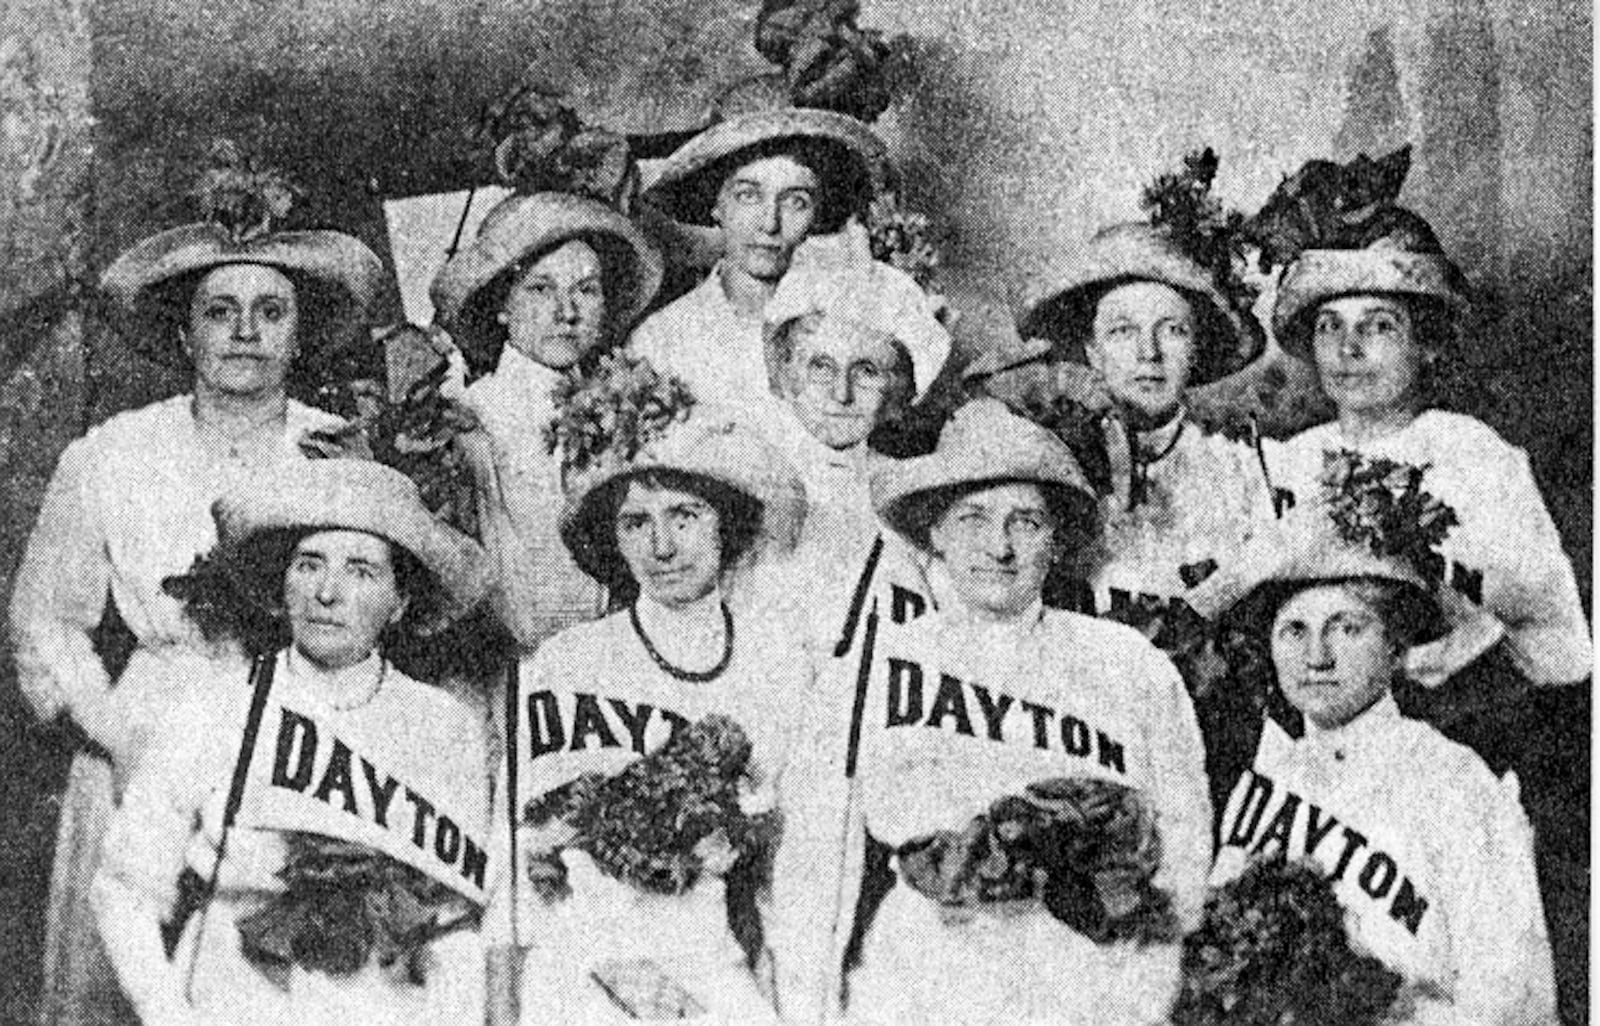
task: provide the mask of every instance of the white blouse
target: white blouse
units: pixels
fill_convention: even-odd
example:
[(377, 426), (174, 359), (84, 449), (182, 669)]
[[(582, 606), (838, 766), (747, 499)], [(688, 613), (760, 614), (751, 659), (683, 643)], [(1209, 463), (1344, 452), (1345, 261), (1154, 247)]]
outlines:
[(1421, 1001), (1411, 1023), (1532, 1024), (1555, 1022), (1551, 959), (1533, 859), (1533, 837), (1520, 804), (1515, 775), (1497, 780), (1477, 756), (1425, 724), (1401, 717), (1391, 696), (1340, 729), (1322, 732), (1309, 725), (1307, 735), (1297, 742), (1268, 720), (1253, 767), (1238, 783), (1221, 822), (1221, 847), (1211, 879), (1217, 886), (1242, 874), (1251, 856), (1278, 854), (1314, 861), (1331, 877), (1356, 948), (1377, 957), (1411, 984), (1432, 986), (1442, 997)]
[(109, 751), (120, 750), (138, 702), (129, 694), (113, 702), (112, 684), (92, 646), (89, 633), (99, 624), (108, 595), (143, 649), (205, 645), (196, 627), (186, 619), (181, 602), (162, 591), (162, 579), (189, 571), (194, 559), (216, 545), (211, 505), (225, 491), (271, 467), (305, 458), (297, 444), (310, 432), (335, 429), (344, 422), (331, 414), (290, 401), (282, 436), (255, 439), (255, 446), (228, 452), (194, 420), (191, 396), (182, 395), (114, 416), (69, 445), (58, 462), (18, 572), (11, 602), (11, 628), (21, 689), (39, 718), (49, 720), (65, 711)]
[[(1291, 491), (1301, 503), (1316, 498), (1325, 452), (1349, 449), (1426, 468), (1422, 487), (1455, 509), (1459, 520), (1440, 548), (1449, 561), (1448, 578), (1457, 591), (1493, 614), (1504, 628), (1509, 653), (1520, 671), (1537, 685), (1554, 685), (1580, 681), (1591, 674), (1594, 651), (1571, 563), (1533, 477), (1526, 453), (1471, 416), (1429, 409), (1392, 435), (1356, 444), (1346, 441), (1337, 422), (1316, 426), (1267, 451), (1274, 485)], [(1463, 649), (1449, 638), (1414, 650), (1407, 670), (1425, 683), (1440, 683), (1482, 654), (1482, 647)]]
[(691, 291), (649, 316), (634, 331), (627, 346), (634, 355), (647, 359), (658, 372), (681, 377), (696, 397), (744, 412), (754, 410), (759, 418), (767, 413), (761, 408), (773, 399), (763, 337), (763, 317), (742, 317), (724, 292), (718, 267)]
[(463, 403), (478, 416), (493, 445), (493, 466), (479, 493), (480, 532), (495, 568), (494, 609), (525, 652), (560, 630), (600, 615), (605, 609), (605, 590), (579, 569), (561, 540), (558, 523), (564, 500), (559, 454), (548, 451), (544, 435), (555, 414), (552, 391), (562, 379), (561, 373), (541, 365), (509, 345), (504, 348), (496, 371), (474, 382), (464, 393)]

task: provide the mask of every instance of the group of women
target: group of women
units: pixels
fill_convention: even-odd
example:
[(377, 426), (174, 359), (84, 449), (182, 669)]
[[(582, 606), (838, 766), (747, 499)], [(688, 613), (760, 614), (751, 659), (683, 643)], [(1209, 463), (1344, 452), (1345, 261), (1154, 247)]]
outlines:
[[(1593, 653), (1572, 570), (1522, 454), (1471, 417), (1427, 409), (1429, 374), (1452, 355), (1465, 286), (1431, 235), (1304, 252), (1282, 277), (1272, 329), (1286, 351), (1312, 362), (1338, 418), (1282, 443), (1242, 443), (1207, 431), (1187, 412), (1185, 389), (1238, 371), (1263, 352), (1261, 328), (1154, 225), (1107, 228), (976, 363), (931, 452), (898, 459), (882, 443), (945, 369), (948, 319), (909, 276), (866, 255), (857, 222), (888, 161), (871, 129), (841, 114), (782, 107), (720, 120), (662, 164), (643, 196), (655, 213), (716, 232), (722, 256), (701, 284), (654, 311), (663, 258), (634, 221), (600, 202), (561, 192), (511, 195), (433, 282), (437, 321), (480, 373), (460, 398), (478, 425), (457, 437), (479, 499), (476, 540), (431, 516), (407, 477), (369, 460), (308, 458), (302, 441), (338, 420), (287, 397), (296, 357), (353, 336), (333, 325), (371, 304), (382, 269), (367, 247), (340, 232), (229, 232), (208, 223), (161, 232), (118, 258), (102, 281), (153, 347), (189, 356), (194, 392), (109, 419), (63, 454), (18, 576), (11, 618), (22, 690), (41, 718), (70, 720), (82, 738), (62, 812), (47, 963), (47, 1022), (467, 1022), (580, 1023), (685, 1017), (717, 1022), (1165, 1022), (1183, 985), (1179, 954), (1208, 894), (1263, 858), (1309, 859), (1334, 887), (1353, 944), (1401, 974), (1407, 1022), (1544, 1023), (1556, 1017), (1550, 950), (1518, 775), (1564, 773), (1488, 747), (1514, 725), (1576, 707)], [(1274, 682), (1252, 763), (1215, 819), (1207, 750), (1183, 675), (1121, 612), (1179, 604), (1258, 640)], [(486, 603), (518, 649), (481, 704), (407, 675), (387, 655), (400, 638), (433, 637)], [(205, 611), (162, 585), (204, 556), (231, 581), (265, 631), (201, 630)], [(1092, 390), (1107, 480), (1093, 483), (1072, 446), (1019, 411)], [(108, 602), (134, 632), (139, 649), (113, 681), (92, 642)], [(1398, 506), (1446, 520), (1349, 528), (1382, 504), (1348, 485), (1373, 465)], [(1456, 680), (1476, 675), (1471, 694), (1517, 697), (1517, 707), (1449, 702)], [(1051, 608), (1065, 578), (1093, 597), (1088, 612)]]

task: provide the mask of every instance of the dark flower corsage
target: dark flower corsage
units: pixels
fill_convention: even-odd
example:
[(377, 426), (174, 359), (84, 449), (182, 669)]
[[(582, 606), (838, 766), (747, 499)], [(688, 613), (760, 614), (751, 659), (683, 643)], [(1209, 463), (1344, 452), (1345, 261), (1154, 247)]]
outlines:
[(606, 456), (624, 461), (633, 459), (644, 447), (660, 437), (672, 423), (686, 419), (695, 401), (687, 386), (677, 377), (660, 375), (647, 361), (616, 351), (602, 356), (591, 373), (562, 381), (552, 393), (558, 414), (544, 432), (547, 451), (561, 454), (563, 474), (580, 473)]
[(985, 910), (1005, 912), (1041, 904), (1061, 921), (1099, 944), (1126, 939), (1146, 943), (1176, 941), (1179, 930), (1169, 895), (1151, 883), (1162, 856), (1154, 815), (1134, 788), (1094, 778), (1053, 778), (1028, 785), (1022, 795), (1002, 797), (960, 831), (941, 831), (909, 841), (898, 851), (902, 875), (913, 888), (940, 904), (949, 919), (958, 920)]
[(560, 855), (564, 848), (585, 851), (605, 874), (646, 892), (671, 895), (686, 892), (707, 872), (725, 872), (742, 859), (766, 859), (776, 832), (776, 815), (761, 806), (750, 765), (751, 744), (739, 725), (715, 714), (688, 726), (678, 727), (665, 745), (613, 775), (585, 774), (525, 804), (522, 823), (541, 830), (542, 841), (528, 868), (535, 890), (549, 903), (572, 893)]
[(1175, 1026), (1376, 1026), (1387, 1021), (1401, 994), (1401, 977), (1374, 958), (1352, 950), (1344, 925), (1344, 912), (1324, 874), (1312, 865), (1277, 858), (1254, 861), (1240, 877), (1215, 890), (1207, 901), (1201, 927), (1185, 939), (1182, 959), (1183, 987), (1171, 1018)]
[(1322, 497), (1340, 537), (1350, 543), (1367, 547), (1376, 556), (1406, 559), (1426, 581), (1437, 584), (1444, 576), (1445, 560), (1436, 549), (1459, 522), (1455, 510), (1422, 488), (1427, 466), (1418, 467), (1385, 458), (1367, 456), (1348, 450), (1326, 451), (1319, 481)]
[(428, 944), (443, 935), (476, 925), (481, 913), (470, 900), (418, 870), (366, 846), (310, 833), (288, 833), (288, 860), (278, 874), (287, 887), (238, 921), (242, 953), (255, 967), (285, 990), (292, 966), (340, 977), (358, 972), (374, 959), (395, 983), (420, 984), (426, 981)]

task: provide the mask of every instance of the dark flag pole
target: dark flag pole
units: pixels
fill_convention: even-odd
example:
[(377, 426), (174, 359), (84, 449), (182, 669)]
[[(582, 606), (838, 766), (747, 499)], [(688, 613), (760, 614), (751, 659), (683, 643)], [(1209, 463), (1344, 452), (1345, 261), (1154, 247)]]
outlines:
[(209, 907), (215, 892), (231, 829), (242, 805), (250, 767), (275, 672), (276, 652), (255, 657), (250, 674), (252, 696), (238, 756), (236, 760), (225, 807), (216, 852), (209, 876), (203, 881), (196, 938), (185, 975), (185, 999), (192, 1002), (192, 987), (195, 970), (204, 937)]
[(518, 887), (521, 870), (517, 855), (517, 833), (519, 822), (518, 796), (519, 714), (519, 661), (514, 653), (507, 666), (505, 699), (507, 780), (506, 793), (509, 834), (509, 896), (511, 915), (511, 937), (513, 946), (519, 945), (518, 930), (519, 915)]

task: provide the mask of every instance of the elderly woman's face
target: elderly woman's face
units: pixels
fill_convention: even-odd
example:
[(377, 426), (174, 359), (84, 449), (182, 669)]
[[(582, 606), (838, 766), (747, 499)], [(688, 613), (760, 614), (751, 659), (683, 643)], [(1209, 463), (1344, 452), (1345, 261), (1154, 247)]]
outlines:
[(787, 156), (771, 156), (740, 166), (722, 183), (712, 216), (722, 231), (724, 264), (757, 280), (775, 282), (787, 271), (796, 248), (809, 235), (817, 215), (819, 183), (816, 175), (807, 167)]
[(1399, 672), (1402, 653), (1386, 629), (1379, 612), (1344, 584), (1310, 586), (1294, 595), (1279, 608), (1271, 628), (1270, 649), (1280, 688), (1289, 702), (1317, 727), (1330, 730), (1349, 723), (1383, 697)]
[(795, 327), (793, 351), (784, 368), (782, 385), (785, 396), (806, 429), (824, 445), (837, 450), (850, 449), (866, 441), (873, 429), (886, 418), (898, 375), (905, 374), (893, 342), (887, 335), (836, 319), (824, 317), (814, 323)]
[(1356, 295), (1332, 299), (1320, 305), (1314, 326), (1313, 349), (1322, 389), (1342, 412), (1389, 413), (1405, 410), (1415, 401), (1419, 379), (1428, 355), (1414, 337), (1411, 312), (1403, 300), (1379, 295)]
[(1119, 405), (1149, 421), (1165, 421), (1177, 411), (1190, 375), (1196, 351), (1196, 329), (1194, 313), (1188, 301), (1172, 287), (1156, 282), (1136, 281), (1113, 288), (1098, 301), (1086, 354), (1091, 366), (1102, 374), (1109, 394)]
[(573, 366), (600, 343), (606, 312), (601, 260), (595, 250), (583, 240), (572, 240), (545, 254), (525, 269), (512, 284), (501, 317), (507, 328), (509, 344), (528, 357), (552, 369), (563, 370)]
[(653, 487), (633, 480), (617, 510), (615, 528), (618, 550), (644, 596), (670, 608), (681, 608), (709, 595), (718, 583), (721, 571), (720, 517), (712, 505), (697, 495), (679, 490)]
[(332, 530), (313, 533), (298, 541), (284, 575), (284, 599), (296, 649), (313, 663), (326, 669), (337, 669), (363, 661), (378, 645), (382, 631), (402, 618), (408, 604), (400, 589), (389, 541), (361, 531)]
[(296, 290), (291, 280), (277, 269), (265, 265), (237, 264), (220, 266), (204, 275), (191, 298), (187, 325), (181, 336), (195, 369), (198, 387), (220, 393), (243, 396), (281, 392), (298, 348), (298, 310)]
[(970, 610), (988, 619), (1010, 619), (1023, 613), (1040, 598), (1054, 552), (1056, 524), (1040, 487), (1030, 483), (1009, 483), (990, 487), (961, 496), (947, 508), (929, 533), (935, 555), (943, 561), (959, 600)]

